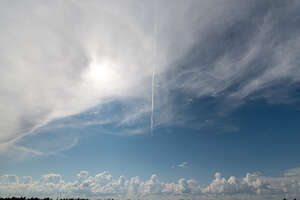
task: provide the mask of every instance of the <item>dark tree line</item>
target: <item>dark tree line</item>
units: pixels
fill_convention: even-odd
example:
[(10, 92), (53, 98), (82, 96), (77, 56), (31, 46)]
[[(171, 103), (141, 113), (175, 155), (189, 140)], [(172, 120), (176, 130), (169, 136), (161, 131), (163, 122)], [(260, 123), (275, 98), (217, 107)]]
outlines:
[[(6, 197), (4, 198), (0, 197), (0, 200), (53, 200), (52, 198), (41, 198), (33, 197), (29, 198), (25, 197)], [(90, 199), (78, 198), (57, 198), (55, 199), (54, 200), (88, 200)], [(111, 198), (112, 199), (109, 198), (104, 200), (115, 200)], [(283, 200), (287, 200), (285, 197)], [(297, 199), (292, 199), (295, 200)]]
[[(0, 197), (0, 200), (53, 200), (52, 198), (41, 198), (33, 197), (29, 198), (25, 197), (6, 197), (4, 198)], [(58, 198), (56, 199), (55, 200), (88, 200), (90, 199), (78, 198)], [(111, 200), (113, 200), (112, 198)]]

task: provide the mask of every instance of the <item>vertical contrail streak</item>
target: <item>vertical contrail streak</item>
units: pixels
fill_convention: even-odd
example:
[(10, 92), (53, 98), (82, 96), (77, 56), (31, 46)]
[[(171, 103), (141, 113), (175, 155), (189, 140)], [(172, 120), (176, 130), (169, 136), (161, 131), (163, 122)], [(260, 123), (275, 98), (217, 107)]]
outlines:
[(155, 19), (154, 32), (154, 50), (153, 61), (152, 78), (152, 97), (151, 114), (151, 135), (153, 135), (154, 123), (154, 118), (155, 100), (155, 82), (156, 66), (157, 62), (154, 60), (157, 59), (157, 29), (156, 12), (156, 0), (155, 2), (154, 10), (155, 16), (154, 14)]
[(154, 108), (155, 104), (154, 99), (154, 94), (155, 90), (154, 92), (155, 78), (155, 67), (153, 67), (152, 78), (152, 100), (151, 115), (151, 134), (153, 134), (154, 122)]

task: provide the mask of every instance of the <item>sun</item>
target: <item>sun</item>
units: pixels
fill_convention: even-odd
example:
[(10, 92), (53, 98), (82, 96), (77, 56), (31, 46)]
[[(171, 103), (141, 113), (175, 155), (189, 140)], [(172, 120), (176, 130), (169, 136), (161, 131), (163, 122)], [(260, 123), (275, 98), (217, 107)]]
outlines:
[(116, 83), (120, 81), (120, 76), (117, 70), (116, 69), (116, 64), (107, 60), (99, 61), (95, 59), (91, 61), (91, 62), (88, 69), (84, 75), (84, 79), (90, 84), (95, 87), (102, 88), (106, 88), (106, 87), (110, 88), (114, 88), (115, 85), (116, 87)]

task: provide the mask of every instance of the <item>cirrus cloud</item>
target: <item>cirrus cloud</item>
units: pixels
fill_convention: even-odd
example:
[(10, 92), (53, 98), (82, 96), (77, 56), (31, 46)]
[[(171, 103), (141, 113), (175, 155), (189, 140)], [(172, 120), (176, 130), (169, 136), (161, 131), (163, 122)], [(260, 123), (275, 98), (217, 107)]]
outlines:
[[(151, 79), (153, 66), (156, 66), (155, 103), (155, 125), (166, 125), (179, 121), (177, 113), (180, 105), (176, 104), (176, 92), (184, 93), (184, 98), (200, 98), (209, 96), (220, 100), (228, 107), (232, 108), (254, 98), (266, 98), (270, 103), (278, 102), (291, 103), (298, 99), (289, 94), (297, 89), (300, 81), (299, 60), (299, 25), (296, 20), (299, 16), (298, 11), (300, 6), (298, 1), (261, 1), (241, 2), (236, 0), (178, 1), (140, 1), (130, 0), (125, 2), (97, 1), (81, 2), (77, 1), (63, 2), (59, 1), (43, 2), (30, 1), (26, 4), (7, 1), (1, 2), (0, 22), (2, 26), (0, 33), (1, 50), (0, 61), (0, 112), (0, 150), (14, 147), (16, 143), (51, 121), (76, 115), (97, 106), (101, 109), (111, 102), (121, 102), (124, 108), (114, 114), (111, 122), (116, 126), (124, 126), (128, 128), (128, 133), (145, 132), (140, 127), (149, 127), (149, 122), (141, 119), (149, 118), (149, 113), (153, 111), (151, 107)], [(139, 127), (138, 131), (133, 130), (132, 124)]]

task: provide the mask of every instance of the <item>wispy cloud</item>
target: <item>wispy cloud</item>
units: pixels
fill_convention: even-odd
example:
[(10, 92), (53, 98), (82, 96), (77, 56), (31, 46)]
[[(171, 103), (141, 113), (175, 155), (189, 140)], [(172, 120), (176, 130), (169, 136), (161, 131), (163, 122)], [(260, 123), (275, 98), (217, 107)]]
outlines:
[(185, 168), (189, 165), (188, 164), (187, 162), (183, 162), (178, 165), (177, 166), (181, 168)]
[[(158, 1), (155, 9), (153, 1), (139, 1), (131, 0), (124, 2), (99, 1), (81, 2), (63, 2), (59, 1), (18, 3), (10, 2), (1, 2), (0, 15), (0, 23), (4, 26), (0, 31), (1, 52), (0, 87), (1, 98), (0, 103), (0, 149), (11, 147), (28, 135), (37, 133), (36, 129), (54, 120), (80, 114), (96, 106), (100, 107), (110, 102), (123, 102), (124, 106), (116, 111), (122, 118), (115, 123), (116, 126), (132, 124), (140, 126), (138, 130), (150, 128), (151, 88), (156, 89), (154, 98), (156, 109), (154, 113), (155, 125), (171, 124), (182, 119), (180, 107), (185, 105), (174, 105), (178, 92), (188, 99), (195, 99), (206, 97), (221, 99), (225, 107), (233, 108), (253, 98), (264, 98), (273, 103), (278, 102), (289, 103), (295, 101), (290, 93), (300, 81), (299, 60), (299, 25), (294, 19), (298, 18), (299, 2), (293, 1), (287, 3), (280, 1), (256, 1), (250, 2), (213, 0), (205, 1), (190, 0), (186, 2), (178, 1)], [(156, 63), (156, 85), (151, 85), (152, 67)], [(157, 52), (153, 52), (154, 40), (157, 40)], [(154, 34), (154, 24), (158, 26), (157, 34)]]
[(172, 168), (185, 168), (189, 166), (189, 163), (187, 162), (182, 162), (176, 165), (172, 165)]

